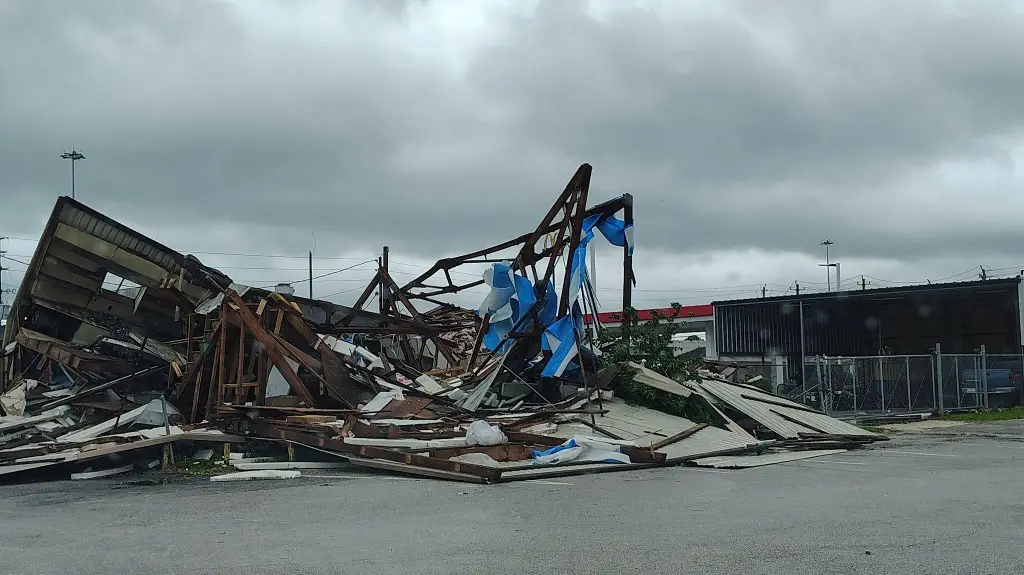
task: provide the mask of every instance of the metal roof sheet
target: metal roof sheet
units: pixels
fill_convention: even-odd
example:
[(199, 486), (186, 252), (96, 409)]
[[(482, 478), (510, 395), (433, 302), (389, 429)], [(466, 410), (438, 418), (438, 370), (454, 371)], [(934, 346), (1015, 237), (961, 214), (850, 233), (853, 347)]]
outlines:
[(741, 396), (749, 391), (718, 380), (705, 379), (700, 384), (702, 388), (720, 400), (757, 421), (781, 437), (788, 439), (798, 439), (801, 433), (818, 433), (813, 429), (790, 421), (773, 412), (771, 404), (750, 400)]
[(834, 450), (783, 452), (753, 455), (718, 456), (698, 459), (693, 461), (697, 466), (719, 468), (739, 469), (763, 466), (841, 453), (847, 451), (842, 449), (832, 449)]
[(692, 459), (697, 456), (710, 454), (762, 445), (767, 446), (774, 442), (768, 441), (759, 441), (746, 434), (741, 434), (714, 427), (706, 427), (688, 438), (661, 448), (658, 452), (667, 454), (666, 460), (669, 464)]
[(633, 362), (628, 362), (629, 367), (635, 370), (634, 381), (665, 392), (684, 397), (688, 397), (693, 393), (691, 389), (671, 379), (640, 364)]
[[(642, 407), (629, 405), (620, 400), (605, 401), (603, 407), (609, 412), (595, 417), (596, 425), (640, 447), (644, 447), (691, 428), (696, 424), (688, 419)], [(657, 450), (666, 454), (668, 463), (678, 462), (698, 456), (771, 443), (759, 441), (745, 433), (738, 433), (715, 427), (706, 427), (691, 436)], [(583, 423), (561, 423), (557, 430), (549, 435), (566, 438), (576, 435), (588, 435), (600, 437), (599, 433)]]
[(861, 428), (820, 413), (807, 411), (807, 407), (783, 398), (754, 390), (747, 386), (738, 386), (713, 379), (705, 379), (699, 383), (702, 388), (739, 411), (749, 416), (780, 436), (787, 439), (798, 439), (801, 434), (825, 433), (838, 435), (874, 437), (876, 435)]

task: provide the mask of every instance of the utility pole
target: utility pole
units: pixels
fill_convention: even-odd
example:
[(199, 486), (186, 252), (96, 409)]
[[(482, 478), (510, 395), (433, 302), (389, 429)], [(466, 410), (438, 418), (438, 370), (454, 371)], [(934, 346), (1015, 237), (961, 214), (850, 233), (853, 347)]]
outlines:
[[(379, 298), (380, 314), (384, 315), (390, 307), (390, 301), (385, 301), (390, 299), (390, 291), (385, 289), (385, 283), (383, 277), (384, 273), (388, 273), (389, 263), (389, 246), (383, 246), (381, 261), (380, 266), (382, 272), (379, 285)], [(387, 298), (384, 294), (388, 294)]]
[(7, 252), (3, 248), (3, 241), (10, 238), (4, 236), (0, 236), (0, 310), (2, 310), (4, 298), (5, 291), (2, 284), (3, 272), (7, 270), (3, 265), (4, 254)]
[(309, 284), (309, 297), (311, 301), (313, 298), (313, 253), (311, 249), (308, 253), (308, 262)]
[(979, 266), (980, 270), (979, 278), (983, 281), (987, 280), (987, 274), (985, 269), (984, 266)]
[(860, 284), (861, 284), (862, 291), (865, 290), (869, 282), (867, 282), (864, 275), (862, 275)]
[[(835, 243), (829, 238), (819, 243), (826, 248), (826, 264), (819, 264), (819, 267), (826, 267), (828, 292), (831, 292), (831, 271), (829, 268), (837, 266), (830, 262), (830, 257), (829, 248)], [(837, 279), (837, 285), (838, 283), (838, 277)]]
[(60, 157), (71, 162), (71, 183), (72, 199), (75, 199), (75, 162), (79, 160), (83, 160), (87, 158), (81, 153), (73, 148), (70, 152), (64, 151)]
[(0, 319), (7, 315), (7, 308), (4, 302), (4, 295), (7, 293), (15, 293), (15, 290), (4, 288), (2, 284), (2, 279), (4, 276), (3, 272), (8, 269), (3, 265), (4, 255), (6, 252), (3, 248), (3, 240), (10, 239), (5, 236), (0, 236)]
[(797, 281), (794, 282), (795, 286), (795, 291), (796, 295), (799, 295), (800, 293), (800, 289), (799, 282)]
[(766, 297), (766, 284), (762, 286), (761, 291), (761, 297), (764, 298)]

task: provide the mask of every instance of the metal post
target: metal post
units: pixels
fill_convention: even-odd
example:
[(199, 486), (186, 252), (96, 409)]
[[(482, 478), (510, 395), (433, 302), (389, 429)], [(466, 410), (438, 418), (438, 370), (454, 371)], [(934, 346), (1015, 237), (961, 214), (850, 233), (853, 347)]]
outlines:
[(935, 378), (936, 398), (937, 410), (939, 414), (944, 414), (944, 402), (942, 360), (941, 347), (938, 342), (935, 347), (935, 370), (934, 374)]
[(878, 357), (878, 375), (880, 386), (880, 404), (882, 413), (886, 413), (885, 404), (885, 379), (883, 371), (882, 357), (880, 354)]
[(820, 399), (819, 404), (821, 410), (826, 413), (824, 401), (824, 388), (821, 369), (821, 356), (815, 356), (815, 362), (817, 382), (819, 389), (819, 395)]
[(799, 310), (800, 334), (800, 372), (799, 370), (802, 392), (801, 399), (801, 403), (804, 403), (806, 396), (806, 372), (805, 365), (806, 361), (805, 352), (805, 331), (803, 307), (802, 299), (798, 304)]
[(311, 249), (308, 253), (308, 262), (309, 284), (309, 297), (312, 301), (313, 297), (313, 253)]
[(164, 419), (165, 435), (170, 436), (169, 421), (167, 409), (166, 394), (161, 394), (161, 405), (163, 417)]
[[(623, 217), (626, 228), (626, 240), (623, 247), (623, 276), (622, 309), (624, 315), (632, 306), (633, 257), (632, 248), (632, 228), (634, 221), (632, 198), (631, 194), (623, 194)], [(623, 330), (623, 341), (628, 354), (631, 350), (631, 334), (632, 326), (627, 324), (627, 329)], [(570, 260), (573, 254), (569, 254)]]
[(954, 373), (955, 389), (954, 387), (957, 403), (958, 408), (962, 407), (961, 388), (961, 384), (959, 380), (960, 373), (959, 366), (959, 356), (954, 355)]
[(985, 409), (989, 409), (989, 395), (987, 371), (987, 366), (986, 347), (983, 343), (980, 348), (981, 375), (983, 383), (983, 404)]
[(909, 360), (909, 356), (906, 356), (905, 359), (906, 378), (907, 384), (907, 397), (908, 401), (907, 406), (907, 410), (911, 412), (913, 402), (911, 388), (910, 364)]
[(856, 412), (858, 411), (857, 404), (857, 374), (859, 363), (859, 358), (852, 358), (852, 385), (853, 389), (852, 393), (853, 397), (853, 411)]

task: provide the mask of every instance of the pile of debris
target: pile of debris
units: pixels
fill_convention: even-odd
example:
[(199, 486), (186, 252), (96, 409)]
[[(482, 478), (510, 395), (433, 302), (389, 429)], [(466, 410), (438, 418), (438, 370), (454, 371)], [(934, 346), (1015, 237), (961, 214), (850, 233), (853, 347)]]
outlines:
[[(226, 274), (159, 244), (67, 197), (59, 198), (8, 317), (0, 361), (0, 478), (96, 476), (151, 468), (174, 461), (173, 444), (186, 454), (212, 442), (224, 444), (224, 463), (248, 473), (304, 467), (300, 463), (252, 461), (231, 451), (231, 444), (271, 443), (318, 455), (321, 467), (332, 461), (414, 475), (477, 482), (492, 482), (685, 463), (740, 467), (829, 453), (882, 439), (877, 435), (828, 417), (804, 406), (705, 370), (696, 381), (674, 381), (634, 363), (599, 368), (600, 349), (582, 321), (597, 301), (586, 267), (588, 245), (598, 234), (622, 250), (624, 283), (622, 307), (631, 307), (633, 202), (629, 195), (587, 208), (591, 166), (583, 164), (535, 230), (508, 241), (458, 257), (445, 258), (403, 287), (389, 273), (386, 247), (372, 280), (352, 307), (235, 284)], [(614, 389), (625, 379), (700, 404), (711, 419), (699, 423), (622, 401)], [(491, 289), (478, 310), (467, 310), (437, 299), (483, 285)], [(459, 283), (452, 278), (455, 267), (487, 263), (481, 279)], [(374, 292), (380, 297), (376, 311), (364, 309)]]

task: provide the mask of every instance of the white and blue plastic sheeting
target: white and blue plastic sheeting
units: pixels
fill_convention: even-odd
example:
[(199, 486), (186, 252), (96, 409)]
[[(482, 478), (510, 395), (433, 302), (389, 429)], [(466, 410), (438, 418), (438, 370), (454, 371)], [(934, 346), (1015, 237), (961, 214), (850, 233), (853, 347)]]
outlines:
[(607, 463), (623, 463), (628, 464), (632, 462), (629, 456), (620, 452), (620, 446), (576, 436), (559, 445), (543, 450), (535, 450), (530, 453), (534, 465), (557, 465), (571, 461), (582, 462)]
[[(544, 308), (537, 314), (541, 324), (546, 328), (542, 338), (542, 349), (552, 354), (541, 374), (545, 377), (560, 376), (573, 365), (572, 360), (579, 354), (578, 343), (583, 330), (583, 316), (579, 298), (581, 287), (590, 280), (586, 262), (588, 245), (595, 236), (595, 228), (613, 245), (627, 248), (630, 256), (633, 251), (633, 226), (611, 215), (596, 214), (583, 219), (580, 242), (570, 259), (568, 295), (570, 313), (562, 319), (557, 319), (558, 300), (553, 281), (545, 287)], [(526, 316), (537, 301), (538, 287), (524, 276), (515, 273), (509, 261), (494, 264), (483, 273), (483, 280), (492, 288), (476, 312), (482, 317), (489, 315), (489, 326), (482, 343), (491, 351), (498, 351), (499, 346), (508, 347), (508, 335), (518, 325), (523, 330), (530, 324)]]
[(551, 356), (542, 371), (542, 377), (554, 377), (561, 376), (570, 365), (579, 352), (577, 343), (578, 339), (572, 315), (567, 315), (550, 326), (543, 332), (541, 345), (543, 350), (551, 352)]
[(533, 284), (525, 277), (514, 273), (510, 263), (503, 262), (494, 264), (484, 272), (483, 278), (491, 290), (476, 312), (482, 317), (486, 315), (490, 315), (488, 331), (484, 334), (483, 343), (490, 351), (495, 351), (513, 328), (520, 322), (536, 301)]

